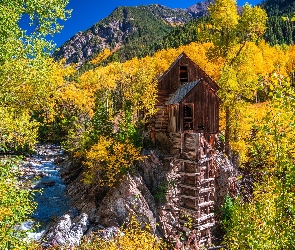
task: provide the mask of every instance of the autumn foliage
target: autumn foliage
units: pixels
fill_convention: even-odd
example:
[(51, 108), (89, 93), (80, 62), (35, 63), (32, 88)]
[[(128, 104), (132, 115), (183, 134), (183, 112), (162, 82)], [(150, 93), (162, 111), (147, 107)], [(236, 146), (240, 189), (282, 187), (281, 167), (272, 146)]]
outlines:
[[(3, 151), (15, 152), (31, 150), (38, 139), (56, 141), (62, 141), (65, 149), (74, 156), (82, 159), (84, 168), (84, 180), (88, 183), (97, 182), (101, 185), (113, 186), (126, 172), (132, 172), (136, 161), (142, 160), (141, 151), (145, 141), (143, 135), (147, 130), (148, 121), (156, 113), (155, 104), (157, 97), (157, 80), (183, 51), (220, 85), (218, 94), (221, 99), (220, 138), (225, 138), (226, 149), (225, 153), (231, 158), (237, 159), (238, 165), (251, 171), (255, 183), (252, 200), (246, 202), (242, 199), (233, 200), (229, 216), (224, 224), (225, 236), (224, 244), (231, 249), (292, 249), (294, 245), (295, 212), (294, 203), (294, 153), (295, 95), (294, 91), (295, 49), (293, 45), (271, 46), (262, 39), (266, 28), (267, 14), (259, 7), (252, 7), (246, 3), (240, 16), (237, 12), (236, 2), (232, 0), (217, 0), (209, 8), (209, 22), (196, 24), (201, 42), (193, 42), (188, 45), (158, 51), (154, 55), (141, 58), (134, 58), (125, 62), (105, 62), (113, 53), (109, 50), (105, 50), (91, 61), (94, 68), (80, 75), (75, 72), (76, 65), (66, 66), (64, 61), (57, 62), (49, 57), (53, 45), (44, 38), (49, 34), (53, 34), (61, 29), (56, 20), (67, 18), (69, 11), (64, 11), (67, 1), (28, 1), (23, 5), (18, 1), (11, 1), (9, 5), (0, 4), (0, 24), (1, 28), (0, 51), (0, 144)], [(2, 169), (0, 177), (0, 208), (1, 214), (0, 243), (3, 249), (21, 244), (14, 232), (14, 227), (24, 221), (34, 206), (30, 203), (31, 193), (19, 188), (15, 167), (10, 161), (0, 163)], [(127, 228), (123, 229), (124, 235), (119, 235), (109, 242), (97, 239), (86, 244), (83, 249), (159, 249), (161, 244), (146, 230), (142, 230), (133, 220)], [(19, 27), (18, 22), (25, 13), (38, 25), (31, 35)], [(44, 12), (44, 7), (51, 11)]]
[(128, 171), (132, 171), (132, 167), (134, 167), (134, 162), (144, 158), (140, 155), (140, 151), (127, 139), (123, 142), (117, 141), (115, 139), (101, 136), (96, 144), (94, 144), (86, 154), (85, 166), (88, 168), (88, 172), (86, 173), (85, 180), (87, 182), (95, 182), (99, 181), (101, 185), (107, 185), (111, 186), (115, 183), (119, 181)]
[(162, 240), (153, 235), (150, 231), (150, 225), (141, 225), (137, 220), (135, 216), (132, 216), (129, 222), (128, 222), (120, 228), (118, 232), (113, 239), (106, 241), (102, 237), (93, 235), (90, 239), (85, 239), (79, 249), (86, 250), (90, 249), (97, 250), (115, 250), (119, 249), (126, 250), (139, 250), (137, 249), (146, 250), (156, 250), (165, 249), (165, 246)]

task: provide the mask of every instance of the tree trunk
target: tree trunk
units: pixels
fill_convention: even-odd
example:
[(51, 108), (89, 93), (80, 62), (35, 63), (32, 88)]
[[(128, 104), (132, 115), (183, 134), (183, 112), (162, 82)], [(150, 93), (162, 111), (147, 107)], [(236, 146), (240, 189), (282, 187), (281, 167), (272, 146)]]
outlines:
[(226, 107), (226, 119), (225, 136), (225, 152), (229, 157), (230, 151), (230, 131), (231, 133), (230, 128), (230, 112), (229, 107)]

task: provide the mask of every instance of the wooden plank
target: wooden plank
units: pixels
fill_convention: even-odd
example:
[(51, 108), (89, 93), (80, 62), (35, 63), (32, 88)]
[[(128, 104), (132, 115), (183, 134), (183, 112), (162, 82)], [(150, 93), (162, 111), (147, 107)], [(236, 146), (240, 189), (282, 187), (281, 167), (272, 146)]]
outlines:
[(201, 230), (200, 231), (208, 229), (214, 226), (215, 222), (211, 222), (213, 223), (206, 223), (205, 225), (201, 225), (197, 227), (197, 230)]
[(192, 173), (184, 172), (180, 172), (178, 173), (182, 176), (200, 176), (200, 173)]
[(201, 188), (199, 191), (200, 194), (211, 192), (214, 192), (215, 188), (214, 187), (211, 187), (207, 188)]
[(201, 190), (200, 189), (200, 187), (198, 186), (193, 186), (182, 184), (177, 185), (181, 188), (191, 189), (197, 191)]
[(207, 202), (203, 202), (196, 205), (200, 208), (203, 207), (201, 208), (206, 207), (213, 205), (214, 205), (214, 201), (209, 201)]
[(201, 184), (202, 184), (215, 181), (215, 178), (207, 178), (209, 179), (204, 179)]
[(199, 210), (195, 210), (187, 208), (180, 206), (179, 209), (180, 207), (180, 211), (186, 213), (184, 214), (189, 214), (194, 216), (198, 216)]
[(198, 223), (200, 223), (206, 220), (211, 219), (213, 218), (214, 220), (214, 215), (215, 217), (214, 213), (211, 213), (204, 215), (197, 219)]
[(182, 198), (194, 200), (198, 200), (198, 197), (185, 195), (181, 194), (180, 197)]

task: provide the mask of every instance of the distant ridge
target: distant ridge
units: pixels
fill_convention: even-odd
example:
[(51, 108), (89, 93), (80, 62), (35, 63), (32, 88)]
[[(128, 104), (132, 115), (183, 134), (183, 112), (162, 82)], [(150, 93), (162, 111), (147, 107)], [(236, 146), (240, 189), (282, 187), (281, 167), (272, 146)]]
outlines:
[[(104, 49), (109, 48), (113, 53), (111, 60), (123, 62), (134, 57), (140, 57), (153, 54), (157, 49), (166, 49), (172, 47), (176, 47), (198, 40), (198, 34), (195, 27), (200, 17), (205, 17), (208, 13), (208, 6), (214, 0), (206, 0), (197, 3), (185, 9), (178, 8), (172, 9), (162, 5), (158, 4), (129, 7), (117, 7), (110, 15), (96, 23), (88, 29), (77, 33), (60, 47), (53, 55), (57, 59), (65, 58), (68, 63), (77, 63), (84, 66), (83, 71), (92, 66), (86, 63), (92, 58)], [(269, 16), (268, 23), (268, 28), (264, 37), (266, 41), (272, 45), (277, 44), (295, 44), (295, 24), (289, 21), (287, 22), (283, 20), (282, 16), (290, 17), (294, 15), (295, 9), (295, 0), (265, 0), (259, 5), (266, 10)], [(241, 12), (241, 7), (238, 7), (238, 11)]]
[(53, 54), (56, 59), (66, 58), (67, 63), (83, 63), (104, 49), (108, 48), (114, 51), (118, 51), (119, 56), (118, 60), (123, 61), (146, 52), (146, 51), (151, 44), (155, 44), (172, 31), (176, 26), (182, 26), (195, 18), (206, 15), (209, 1), (207, 1), (197, 3), (189, 8), (185, 9), (178, 8), (172, 9), (159, 4), (131, 7), (118, 7), (107, 17), (98, 22), (85, 31), (81, 31), (76, 34), (66, 42)]

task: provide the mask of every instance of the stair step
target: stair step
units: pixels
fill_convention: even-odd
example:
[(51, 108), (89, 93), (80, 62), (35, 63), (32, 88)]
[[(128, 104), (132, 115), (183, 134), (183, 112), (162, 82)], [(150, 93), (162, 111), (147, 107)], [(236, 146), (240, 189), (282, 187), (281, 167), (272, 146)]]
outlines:
[[(215, 217), (214, 213), (206, 214), (199, 218), (193, 218), (198, 216), (195, 214), (192, 215), (191, 213), (187, 213), (187, 215), (191, 216), (194, 221), (193, 223), (194, 227), (200, 226), (201, 223), (209, 219), (211, 219)], [(179, 219), (179, 222), (183, 224), (183, 223), (187, 223), (187, 220), (183, 219)]]
[(183, 225), (185, 225), (185, 223), (188, 225), (190, 225), (191, 229), (195, 229), (200, 230), (198, 231), (204, 230), (211, 227), (216, 223), (214, 222), (207, 223), (202, 225), (201, 223), (188, 223), (187, 221), (183, 220), (179, 220), (180, 224), (184, 227), (187, 227)]
[(180, 210), (181, 213), (182, 211), (186, 214), (189, 214), (193, 216), (197, 216), (198, 212), (197, 210), (190, 209), (185, 207), (179, 206)]
[(216, 178), (206, 178), (208, 179), (203, 179), (201, 183), (202, 184), (212, 181), (216, 180), (214, 179)]
[(183, 195), (181, 193), (180, 197), (183, 198), (185, 198), (194, 200), (200, 198), (198, 197), (193, 196)]
[(203, 215), (203, 216), (197, 219), (198, 223), (202, 223), (201, 222), (206, 220), (210, 218), (214, 218), (214, 213), (210, 213), (210, 214)]
[(180, 183), (179, 187), (184, 188), (195, 190), (197, 191), (200, 190), (200, 187), (187, 185), (181, 184)]
[(198, 176), (201, 174), (199, 173), (193, 173), (183, 172), (179, 172), (180, 175), (185, 176)]
[(215, 189), (214, 187), (210, 187), (208, 188), (200, 189), (199, 192), (200, 194), (205, 193), (212, 191), (216, 190)]
[[(214, 205), (214, 201), (210, 201), (208, 202), (204, 202), (197, 204), (196, 203), (194, 205), (192, 204), (188, 204), (188, 205), (193, 206), (197, 212), (200, 208), (207, 207), (213, 205)], [(180, 195), (180, 198), (181, 202), (186, 203), (188, 202), (183, 201), (181, 198), (189, 199), (194, 201), (195, 203), (197, 199), (199, 198), (197, 197), (182, 195)], [(193, 208), (191, 207), (187, 208), (193, 210)], [(186, 205), (187, 207), (187, 204), (181, 204), (184, 205)], [(182, 207), (184, 206), (180, 206)]]
[(213, 223), (207, 223), (204, 225), (199, 226), (198, 225), (197, 230), (201, 231), (212, 227), (214, 226), (215, 222)]
[(209, 201), (207, 202), (200, 203), (197, 205), (200, 209), (200, 207), (206, 207), (212, 205), (214, 205), (214, 201)]

